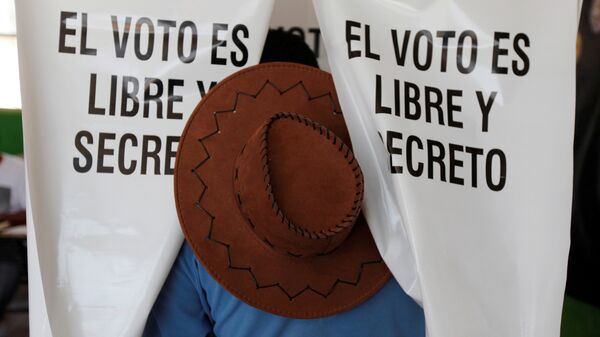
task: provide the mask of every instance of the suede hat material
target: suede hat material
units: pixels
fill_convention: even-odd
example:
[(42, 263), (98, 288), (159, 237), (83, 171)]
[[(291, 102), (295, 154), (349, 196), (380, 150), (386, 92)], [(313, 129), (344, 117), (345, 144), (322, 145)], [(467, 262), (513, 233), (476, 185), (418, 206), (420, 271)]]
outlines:
[(205, 268), (218, 283), (242, 301), (266, 312), (293, 318), (318, 318), (350, 309), (376, 293), (390, 277), (390, 272), (382, 261), (361, 211), (363, 192), (363, 175), (351, 150), (349, 137), (330, 75), (316, 68), (290, 63), (267, 63), (242, 70), (223, 80), (204, 97), (190, 117), (181, 137), (175, 167), (175, 195), (178, 215), (186, 239)]

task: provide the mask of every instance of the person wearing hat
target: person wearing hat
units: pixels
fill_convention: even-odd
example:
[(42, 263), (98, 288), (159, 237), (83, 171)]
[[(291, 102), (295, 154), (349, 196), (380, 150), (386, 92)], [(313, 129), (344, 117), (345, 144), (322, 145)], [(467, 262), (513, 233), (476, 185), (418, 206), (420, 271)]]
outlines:
[(291, 63), (266, 63), (239, 71), (223, 80), (204, 97), (191, 116), (183, 132), (177, 156), (175, 174), (175, 196), (178, 215), (186, 240), (148, 317), (143, 337), (240, 336), (397, 336), (416, 337), (425, 336), (424, 312), (399, 286), (382, 260), (361, 211), (364, 183), (360, 167), (352, 152), (350, 140), (330, 75), (313, 67)]

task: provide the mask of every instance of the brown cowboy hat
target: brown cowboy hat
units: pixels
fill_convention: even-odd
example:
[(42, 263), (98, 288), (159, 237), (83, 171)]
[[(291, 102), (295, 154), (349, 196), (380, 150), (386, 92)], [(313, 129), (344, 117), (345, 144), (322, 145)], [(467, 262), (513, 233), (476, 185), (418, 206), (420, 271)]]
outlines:
[(381, 258), (366, 223), (360, 212), (363, 193), (363, 176), (349, 146), (350, 140), (340, 109), (331, 76), (315, 68), (289, 63), (269, 63), (247, 68), (224, 79), (204, 97), (191, 116), (183, 132), (177, 155), (175, 174), (175, 193), (178, 216), (186, 238), (199, 260), (218, 283), (242, 301), (264, 311), (292, 318), (316, 318), (334, 314), (352, 308), (376, 293), (391, 276)]

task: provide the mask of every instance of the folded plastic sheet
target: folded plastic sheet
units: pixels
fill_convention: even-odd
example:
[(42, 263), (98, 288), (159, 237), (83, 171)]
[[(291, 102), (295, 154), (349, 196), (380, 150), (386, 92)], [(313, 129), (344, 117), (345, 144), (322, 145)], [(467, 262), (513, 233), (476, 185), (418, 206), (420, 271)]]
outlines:
[(258, 63), (261, 53), (273, 4), (272, 0), (176, 1), (164, 2), (140, 1), (17, 1), (18, 41), (26, 155), (30, 197), (30, 245), (30, 263), (32, 282), (30, 303), (32, 307), (31, 331), (33, 337), (140, 337), (147, 316), (182, 241), (173, 200), (172, 175), (179, 136), (187, 118), (203, 95), (222, 78), (244, 67)]
[(572, 184), (572, 157), (575, 91), (575, 41), (579, 7), (572, 1), (513, 0), (495, 1), (457, 0), (314, 0), (315, 6), (334, 79), (356, 153), (365, 175), (365, 212), (382, 256), (403, 288), (424, 307), (429, 337), (559, 337), (568, 254)]

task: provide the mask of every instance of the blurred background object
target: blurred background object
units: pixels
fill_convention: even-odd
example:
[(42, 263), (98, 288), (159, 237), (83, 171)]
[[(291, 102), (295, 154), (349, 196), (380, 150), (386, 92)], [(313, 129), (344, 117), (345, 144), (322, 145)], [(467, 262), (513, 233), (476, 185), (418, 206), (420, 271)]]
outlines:
[(21, 100), (19, 82), (18, 60), (14, 4), (14, 0), (0, 0), (0, 72), (1, 76), (0, 83), (0, 108), (12, 108), (21, 109)]
[(563, 337), (585, 337), (600, 336), (600, 0), (584, 0), (580, 23), (577, 50), (577, 92), (574, 155), (574, 183), (571, 239), (566, 296), (563, 314)]

